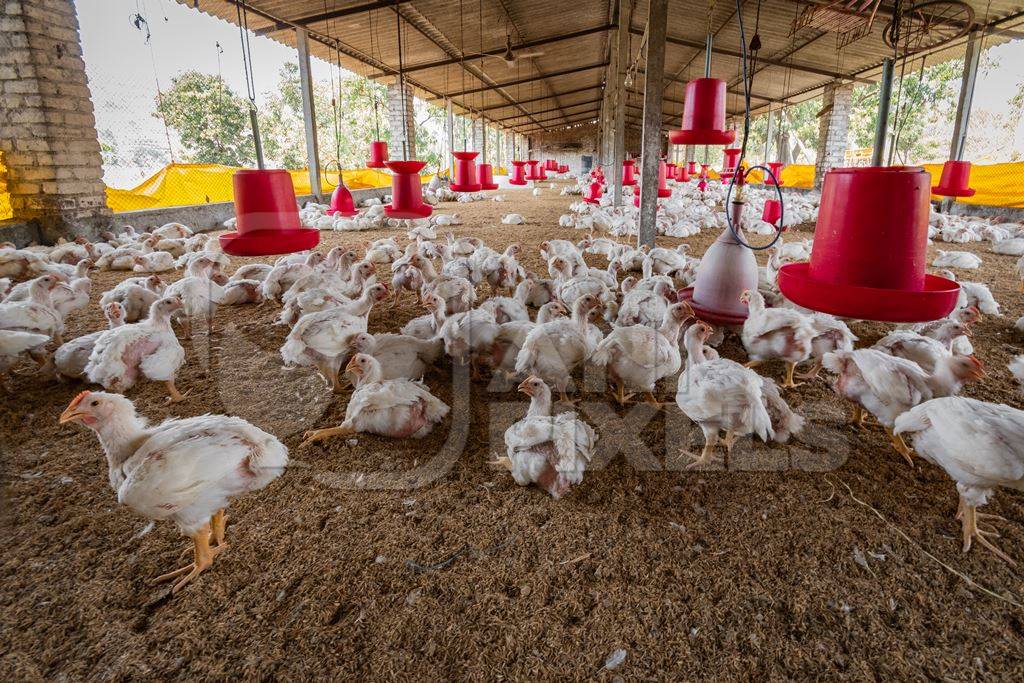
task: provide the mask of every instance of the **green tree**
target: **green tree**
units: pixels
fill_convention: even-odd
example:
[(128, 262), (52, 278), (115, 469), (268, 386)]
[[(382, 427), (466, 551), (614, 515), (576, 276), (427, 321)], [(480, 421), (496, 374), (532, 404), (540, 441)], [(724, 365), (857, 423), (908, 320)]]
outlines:
[(167, 126), (176, 131), (184, 150), (186, 160), (195, 163), (216, 163), (235, 166), (252, 166), (255, 162), (255, 151), (251, 133), (247, 101), (230, 90), (221, 77), (189, 70), (172, 79), (172, 87), (157, 100), (155, 116), (164, 120)]

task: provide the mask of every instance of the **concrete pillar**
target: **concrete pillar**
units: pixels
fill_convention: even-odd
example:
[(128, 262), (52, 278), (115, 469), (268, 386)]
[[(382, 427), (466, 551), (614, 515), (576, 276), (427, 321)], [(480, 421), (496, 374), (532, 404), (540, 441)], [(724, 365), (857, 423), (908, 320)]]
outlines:
[(616, 39), (616, 46), (614, 50), (615, 76), (613, 100), (615, 111), (615, 117), (613, 127), (612, 180), (613, 188), (613, 204), (617, 207), (622, 205), (622, 164), (625, 157), (625, 112), (626, 106), (625, 77), (628, 66), (629, 28), (632, 0), (619, 0), (619, 12)]
[(819, 120), (819, 132), (815, 173), (815, 188), (820, 189), (826, 172), (844, 164), (853, 89), (853, 83), (839, 84), (834, 82), (825, 86), (823, 97), (823, 113)]
[(388, 117), (391, 136), (389, 154), (392, 159), (398, 159), (411, 160), (416, 158), (415, 141), (415, 124), (412, 89), (407, 83), (403, 86), (397, 79), (388, 85), (387, 90)]
[(667, 0), (648, 0), (648, 15), (647, 42), (645, 60), (646, 64), (642, 137), (640, 213), (638, 235), (638, 246), (654, 247), (656, 239), (656, 221), (658, 178), (660, 169), (663, 136), (662, 131), (662, 107), (667, 15)]
[(982, 36), (982, 31), (975, 30), (970, 33), (966, 47), (964, 63), (956, 113), (954, 120), (954, 128), (949, 158), (953, 160), (962, 160), (968, 129), (976, 78), (980, 60)]
[(484, 164), (486, 155), (486, 143), (485, 139), (486, 131), (486, 127), (482, 119), (477, 118), (472, 120), (472, 149), (481, 153), (476, 161)]
[(516, 133), (510, 132), (506, 135), (507, 153), (509, 173), (511, 173), (511, 161), (517, 159), (515, 150), (516, 144)]
[(313, 87), (308, 40), (308, 32), (299, 27), (296, 31), (296, 41), (298, 56), (305, 136), (307, 155), (307, 165), (309, 176), (311, 192), (316, 198), (318, 202), (323, 202), (321, 178), (315, 107), (313, 100)]
[(42, 239), (51, 242), (62, 236), (93, 235), (109, 223), (111, 214), (106, 203), (100, 147), (79, 37), (79, 28), (73, 0), (8, 0), (0, 5), (0, 147), (7, 170), (7, 182), (14, 218), (38, 221)]

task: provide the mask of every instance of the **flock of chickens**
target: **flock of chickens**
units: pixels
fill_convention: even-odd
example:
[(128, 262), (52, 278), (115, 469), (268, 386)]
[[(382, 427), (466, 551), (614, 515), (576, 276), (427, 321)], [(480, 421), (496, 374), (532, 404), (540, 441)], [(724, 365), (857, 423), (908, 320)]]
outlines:
[[(94, 243), (81, 239), (48, 247), (0, 246), (0, 378), (23, 360), (33, 361), (41, 378), (59, 377), (103, 387), (80, 392), (60, 417), (60, 423), (81, 423), (95, 432), (106, 455), (110, 482), (120, 502), (147, 519), (173, 521), (193, 542), (193, 562), (164, 576), (177, 592), (212, 563), (225, 546), (225, 510), (231, 498), (267, 486), (288, 466), (288, 450), (276, 437), (235, 416), (209, 415), (149, 425), (123, 393), (142, 380), (164, 384), (170, 402), (187, 400), (174, 381), (186, 355), (179, 339), (210, 322), (220, 305), (279, 306), (278, 323), (290, 329), (280, 351), (284, 365), (314, 367), (331, 391), (343, 392), (346, 379), (354, 385), (342, 424), (305, 433), (302, 445), (363, 432), (395, 439), (422, 438), (446, 418), (450, 408), (433, 394), (423, 378), (447, 360), (478, 378), (488, 374), (515, 383), (530, 400), (526, 415), (505, 432), (505, 455), (497, 459), (520, 485), (536, 485), (557, 500), (582, 482), (600, 435), (573, 410), (574, 378), (585, 364), (603, 371), (620, 406), (636, 396), (662, 410), (661, 394), (674, 391), (676, 406), (703, 431), (705, 445), (690, 467), (708, 465), (746, 436), (783, 443), (802, 432), (806, 420), (791, 409), (783, 394), (827, 370), (835, 392), (852, 403), (857, 427), (874, 418), (909, 463), (915, 453), (944, 469), (957, 482), (965, 552), (975, 540), (1012, 563), (978, 524), (978, 510), (998, 486), (1024, 489), (1024, 410), (957, 396), (964, 385), (986, 376), (971, 347), (971, 327), (984, 314), (998, 315), (998, 305), (984, 284), (967, 282), (958, 309), (945, 320), (897, 328), (869, 348), (854, 348), (858, 339), (843, 320), (795, 307), (778, 293), (774, 278), (782, 264), (809, 259), (811, 240), (784, 242), (772, 250), (757, 290), (742, 292), (750, 313), (742, 327), (724, 331), (697, 319), (677, 292), (694, 281), (700, 261), (686, 246), (638, 248), (614, 238), (635, 233), (635, 210), (575, 203), (560, 225), (588, 230), (582, 240), (548, 239), (538, 246), (547, 272), (530, 272), (520, 263), (521, 247), (512, 243), (499, 250), (470, 235), (438, 234), (438, 228), (460, 223), (451, 213), (403, 223), (407, 235), (381, 238), (360, 247), (298, 253), (233, 269), (215, 239), (173, 222), (146, 233), (129, 228)], [(659, 212), (659, 233), (692, 234), (722, 221), (714, 189), (704, 194), (682, 184)], [(109, 328), (64, 341), (64, 318), (90, 304), (92, 268), (132, 272), (99, 299)], [(403, 297), (418, 300), (424, 313), (393, 332), (370, 334), (367, 325), (372, 308), (397, 304)], [(729, 330), (739, 336), (747, 356), (742, 362), (722, 357), (717, 349)], [(792, 217), (813, 221), (816, 197), (794, 194)], [(753, 369), (769, 361), (785, 363), (785, 380), (780, 384)], [(1019, 227), (1001, 226), (997, 239), (1023, 241)], [(938, 267), (970, 267), (940, 252)], [(159, 273), (180, 268), (185, 276), (167, 284)], [(1024, 356), (1009, 367), (1024, 381)], [(584, 255), (603, 257), (606, 267), (589, 266)]]

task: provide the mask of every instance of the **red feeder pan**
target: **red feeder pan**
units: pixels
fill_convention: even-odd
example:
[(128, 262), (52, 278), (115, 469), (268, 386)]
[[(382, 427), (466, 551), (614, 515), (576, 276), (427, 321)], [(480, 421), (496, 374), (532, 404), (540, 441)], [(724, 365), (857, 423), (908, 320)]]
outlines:
[(779, 201), (775, 199), (767, 199), (764, 204), (761, 219), (766, 223), (776, 226), (782, 217), (782, 207)]
[(311, 249), (319, 244), (319, 230), (304, 228), (299, 219), (296, 199), (291, 176), (286, 170), (266, 170), (244, 169), (235, 172), (232, 179), (237, 223), (235, 232), (226, 233), (219, 237), (221, 248), (228, 254), (238, 256), (259, 256), (289, 253)]
[(776, 185), (781, 186), (783, 185), (781, 177), (782, 170), (785, 165), (781, 162), (768, 162), (767, 165), (778, 182), (776, 183), (771, 176), (765, 176), (765, 184), (774, 186)]
[(722, 171), (723, 178), (727, 173), (730, 178), (737, 168), (742, 150), (738, 148), (726, 148), (724, 152), (723, 173)]
[(678, 182), (689, 182), (691, 178), (690, 173), (686, 167), (682, 165), (678, 165), (675, 170), (675, 180)]
[(725, 125), (726, 111), (726, 84), (723, 80), (710, 78), (701, 78), (690, 81), (687, 85), (684, 100), (684, 109), (682, 119), (682, 129), (669, 132), (669, 139), (673, 144), (692, 145), (729, 145), (735, 140), (736, 132), (727, 130)]
[(384, 168), (389, 160), (387, 143), (384, 141), (372, 141), (370, 144), (370, 159), (366, 162), (366, 166), (370, 168)]
[(392, 161), (387, 163), (387, 167), (392, 171), (392, 203), (384, 208), (385, 215), (390, 218), (405, 219), (415, 219), (429, 217), (433, 209), (422, 201), (422, 188), (419, 172), (425, 167), (426, 162), (411, 160), (409, 161)]
[(569, 166), (567, 165), (559, 165), (558, 169), (558, 173), (563, 174), (568, 172), (569, 170)]
[[(683, 289), (678, 292), (679, 300), (689, 302), (697, 318), (719, 325), (732, 326), (742, 325), (748, 315), (748, 306), (739, 299), (744, 290), (756, 290), (758, 283), (758, 265), (752, 251), (738, 242), (727, 226), (702, 257), (693, 287)], [(741, 225), (743, 203), (733, 202), (730, 208), (732, 223), (739, 235), (745, 240)]]
[(952, 281), (925, 273), (930, 193), (930, 175), (921, 167), (834, 168), (825, 178), (810, 263), (796, 263), (783, 266), (779, 273), (778, 284), (783, 294), (798, 305), (843, 317), (892, 322), (922, 322), (942, 318), (953, 310), (959, 294), (959, 285)]
[(623, 161), (622, 178), (622, 186), (632, 186), (637, 184), (637, 179), (635, 173), (635, 160), (631, 159), (627, 159)]
[(481, 189), (486, 190), (493, 190), (498, 189), (498, 185), (493, 180), (492, 164), (480, 164), (477, 168)]
[(537, 167), (535, 180), (542, 181), (548, 179), (545, 166), (541, 165)]
[(527, 163), (526, 161), (512, 161), (513, 169), (512, 176), (508, 182), (513, 185), (517, 185), (521, 186), (527, 184), (527, 181), (525, 167)]
[(481, 186), (477, 179), (476, 165), (474, 159), (478, 156), (479, 152), (471, 151), (462, 151), (460, 152), (452, 152), (456, 159), (454, 178), (454, 182), (450, 185), (450, 189), (455, 192), (477, 192), (481, 190)]
[(695, 161), (689, 161), (687, 164), (687, 172), (691, 175), (696, 174), (696, 165), (697, 165)]
[(537, 160), (529, 160), (526, 162), (530, 167), (526, 174), (525, 179), (529, 181), (537, 180), (541, 179), (539, 175), (538, 167), (539, 161)]
[(357, 216), (358, 212), (355, 208), (353, 198), (350, 191), (339, 178), (339, 183), (332, 193), (329, 210), (325, 212), (328, 215), (339, 215), (347, 217)]
[(671, 197), (671, 191), (667, 186), (667, 167), (666, 163), (662, 161), (663, 162), (659, 162), (658, 185), (657, 196), (660, 198), (666, 198)]
[(588, 190), (588, 194), (583, 197), (583, 201), (592, 204), (599, 204), (599, 201), (603, 194), (603, 190), (602, 183), (596, 180), (590, 184)]
[(969, 187), (969, 182), (971, 162), (948, 160), (944, 164), (939, 185), (932, 187), (932, 194), (950, 197), (970, 197), (977, 193), (975, 189)]
[(549, 171), (557, 171), (558, 165), (556, 160), (552, 159), (545, 160), (544, 168)]

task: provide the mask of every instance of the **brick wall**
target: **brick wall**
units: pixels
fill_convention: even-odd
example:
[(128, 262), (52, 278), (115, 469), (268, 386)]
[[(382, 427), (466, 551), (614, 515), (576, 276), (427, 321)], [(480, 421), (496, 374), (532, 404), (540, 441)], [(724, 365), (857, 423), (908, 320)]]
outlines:
[(416, 159), (415, 140), (415, 129), (414, 108), (412, 88), (406, 84), (404, 89), (405, 105), (403, 110), (403, 89), (397, 80), (387, 86), (387, 103), (389, 127), (391, 135), (391, 140), (389, 148), (389, 155), (391, 159), (403, 159), (403, 142), (407, 145), (407, 159)]
[(62, 235), (91, 233), (109, 217), (102, 179), (102, 161), (80, 42), (73, 0), (0, 0), (0, 149), (4, 154), (13, 214), (16, 219), (38, 219), (44, 240), (53, 240)]
[(827, 111), (819, 118), (819, 132), (815, 170), (815, 188), (820, 189), (827, 171), (844, 164), (848, 133), (853, 87), (852, 83), (840, 85), (833, 83), (826, 86), (823, 96), (823, 109)]

